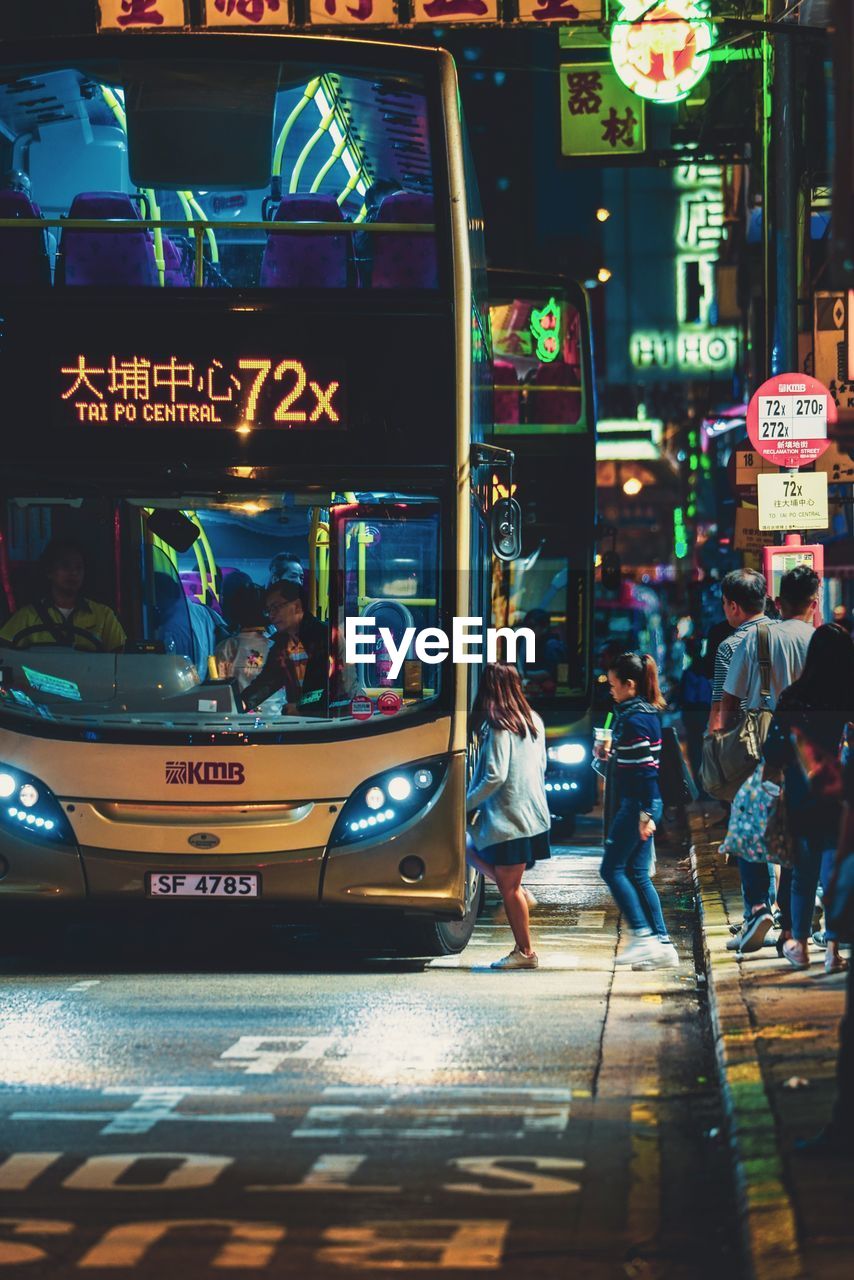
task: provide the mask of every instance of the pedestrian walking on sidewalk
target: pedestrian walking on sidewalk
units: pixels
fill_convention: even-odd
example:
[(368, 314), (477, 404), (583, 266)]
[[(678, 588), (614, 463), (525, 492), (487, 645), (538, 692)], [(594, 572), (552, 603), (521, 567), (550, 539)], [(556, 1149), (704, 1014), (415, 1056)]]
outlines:
[(531, 944), (528, 903), (534, 900), (522, 887), (522, 875), (538, 861), (550, 857), (549, 836), (551, 822), (545, 791), (546, 752), (544, 724), (525, 698), (518, 670), (501, 662), (485, 665), (472, 714), (474, 724), (480, 729), (482, 747), (467, 795), (467, 814), (476, 815), (469, 832), (469, 862), (498, 886), (516, 945), (511, 953), (491, 965), (496, 969), (537, 969), (539, 959)]
[(663, 917), (661, 903), (651, 879), (654, 833), (663, 811), (658, 778), (662, 736), (660, 713), (665, 704), (661, 694), (656, 663), (649, 654), (626, 653), (617, 658), (607, 677), (617, 710), (612, 749), (599, 743), (595, 750), (600, 761), (613, 755), (615, 767), (609, 772), (616, 790), (616, 812), (608, 830), (600, 872), (633, 935), (630, 945), (618, 956), (617, 963), (639, 969), (677, 967), (679, 960)]
[[(840, 795), (823, 794), (818, 776), (809, 784), (801, 757), (809, 751), (837, 764), (843, 732), (854, 716), (854, 643), (848, 632), (834, 623), (814, 630), (802, 674), (781, 694), (764, 748), (766, 781), (785, 784), (787, 826), (797, 842), (796, 860), (790, 876), (781, 879), (779, 902), (783, 919), (778, 952), (798, 970), (810, 967), (809, 943), (819, 880), (826, 890), (834, 861), (842, 808)], [(840, 972), (846, 967), (833, 931), (826, 928), (825, 971)]]

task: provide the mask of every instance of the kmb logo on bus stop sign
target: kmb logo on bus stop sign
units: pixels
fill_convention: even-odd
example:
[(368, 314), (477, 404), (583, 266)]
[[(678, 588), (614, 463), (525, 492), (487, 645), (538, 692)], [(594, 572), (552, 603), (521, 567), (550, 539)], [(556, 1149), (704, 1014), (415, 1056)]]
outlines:
[(747, 410), (747, 431), (755, 450), (769, 462), (787, 469), (795, 469), (814, 463), (828, 447), (827, 423), (836, 421), (836, 407), (825, 386), (814, 377), (799, 372), (774, 376), (762, 384), (752, 397)]

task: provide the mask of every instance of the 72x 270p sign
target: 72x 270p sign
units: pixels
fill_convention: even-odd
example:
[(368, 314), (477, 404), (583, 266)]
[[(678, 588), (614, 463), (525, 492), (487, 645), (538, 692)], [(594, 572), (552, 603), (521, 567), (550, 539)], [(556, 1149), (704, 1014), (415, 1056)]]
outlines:
[(99, 29), (105, 31), (160, 30), (200, 26), (218, 29), (265, 29), (304, 27), (343, 27), (478, 24), (492, 25), (505, 22), (528, 24), (558, 23), (564, 25), (601, 22), (605, 0), (519, 0), (511, 6), (506, 0), (201, 0), (104, 0), (100, 0)]

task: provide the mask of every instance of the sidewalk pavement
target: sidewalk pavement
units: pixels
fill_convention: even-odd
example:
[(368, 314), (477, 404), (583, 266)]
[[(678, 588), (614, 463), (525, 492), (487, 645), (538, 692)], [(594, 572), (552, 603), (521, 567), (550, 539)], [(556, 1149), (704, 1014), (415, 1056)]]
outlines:
[(700, 908), (711, 1013), (749, 1269), (755, 1280), (849, 1280), (854, 1272), (854, 1161), (804, 1159), (793, 1152), (794, 1140), (814, 1134), (826, 1123), (832, 1108), (839, 1022), (843, 1013), (845, 975), (824, 976), (823, 953), (814, 948), (811, 970), (796, 972), (769, 947), (737, 959), (726, 948), (730, 923), (737, 924), (743, 915), (738, 867), (727, 865), (717, 852), (725, 829), (710, 825), (710, 816), (698, 810), (691, 816), (693, 872)]

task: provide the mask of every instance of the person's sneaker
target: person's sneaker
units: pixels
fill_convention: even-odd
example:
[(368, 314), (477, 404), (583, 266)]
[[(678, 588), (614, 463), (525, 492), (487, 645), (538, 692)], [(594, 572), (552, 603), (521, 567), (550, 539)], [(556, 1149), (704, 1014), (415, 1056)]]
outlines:
[(737, 950), (742, 953), (756, 952), (762, 948), (766, 935), (773, 926), (773, 920), (769, 911), (765, 910), (754, 914), (746, 924), (741, 936)]
[(671, 941), (663, 942), (656, 939), (654, 945), (650, 948), (648, 958), (635, 962), (632, 966), (633, 970), (652, 970), (678, 967), (680, 962), (677, 950)]
[(538, 969), (538, 957), (536, 951), (527, 956), (516, 947), (508, 955), (492, 963), (489, 968), (497, 970), (516, 969)]
[(539, 901), (530, 890), (523, 886), (522, 892), (526, 900), (529, 912), (535, 910), (539, 905)]
[(729, 951), (735, 951), (740, 950), (743, 938), (749, 922), (745, 919), (737, 926), (730, 926), (730, 930), (732, 937), (726, 942), (726, 949)]
[(819, 930), (812, 933), (812, 941), (816, 947), (823, 949), (827, 949), (827, 938), (824, 930)]
[(656, 939), (651, 934), (633, 938), (633, 940), (617, 956), (615, 962), (617, 966), (630, 966), (645, 961), (652, 952), (652, 948), (659, 945)]

